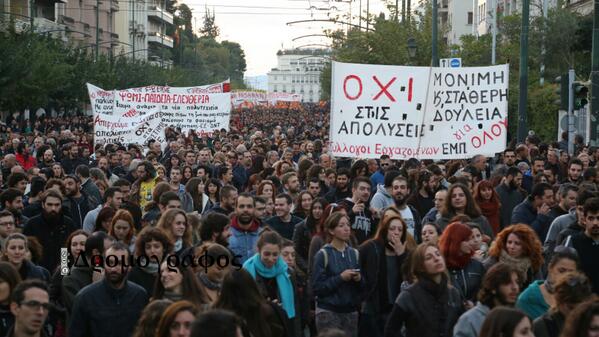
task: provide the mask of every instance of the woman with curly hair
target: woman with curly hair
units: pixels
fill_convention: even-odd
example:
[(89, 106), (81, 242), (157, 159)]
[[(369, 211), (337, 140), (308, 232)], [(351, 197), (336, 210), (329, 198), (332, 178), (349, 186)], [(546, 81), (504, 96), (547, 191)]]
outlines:
[(174, 253), (179, 256), (189, 247), (192, 245), (192, 230), (186, 214), (183, 210), (175, 208), (176, 209), (170, 209), (162, 214), (156, 226), (165, 232), (170, 241), (174, 243)]
[(475, 186), (474, 198), (483, 215), (486, 217), (495, 235), (500, 231), (500, 209), (501, 205), (499, 197), (492, 184), (489, 180), (483, 180)]
[(275, 198), (275, 195), (277, 195), (277, 190), (273, 182), (269, 180), (262, 180), (258, 186), (257, 189), (256, 195), (261, 196), (263, 196), (269, 198), (274, 202)]
[(501, 231), (497, 236), (489, 251), (489, 256), (483, 263), (487, 270), (493, 265), (498, 262), (502, 262), (516, 267), (522, 275), (522, 289), (526, 288), (529, 284), (535, 280), (542, 279), (541, 269), (543, 265), (542, 246), (534, 230), (527, 225), (523, 224), (516, 224), (508, 227)]
[(474, 306), (477, 294), (481, 284), (485, 271), (483, 264), (477, 260), (473, 258), (475, 251), (472, 242), (474, 238), (473, 231), (468, 225), (458, 222), (454, 222), (448, 226), (442, 234), (439, 241), (439, 248), (445, 259), (450, 276), (452, 285), (459, 291), (465, 303), (465, 307), (469, 309)]
[(482, 214), (471, 193), (469, 188), (463, 184), (459, 183), (453, 183), (448, 190), (447, 196), (444, 207), (441, 209), (436, 222), (443, 231), (455, 216), (466, 215), (474, 222), (480, 225), (485, 235), (486, 235), (492, 238), (494, 237), (493, 231), (486, 217)]

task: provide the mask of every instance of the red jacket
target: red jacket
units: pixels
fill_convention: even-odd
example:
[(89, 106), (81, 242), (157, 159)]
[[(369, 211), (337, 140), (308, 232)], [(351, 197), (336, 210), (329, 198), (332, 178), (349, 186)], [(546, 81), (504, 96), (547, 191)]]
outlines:
[(33, 156), (29, 155), (26, 159), (24, 155), (16, 153), (16, 161), (20, 164), (18, 165), (22, 166), (25, 171), (33, 167), (36, 167), (37, 165), (36, 159)]

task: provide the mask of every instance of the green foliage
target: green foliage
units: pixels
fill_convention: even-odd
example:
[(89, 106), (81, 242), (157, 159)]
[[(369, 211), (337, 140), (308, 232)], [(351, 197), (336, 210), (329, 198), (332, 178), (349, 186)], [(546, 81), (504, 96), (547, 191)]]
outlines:
[(54, 40), (30, 33), (17, 34), (9, 31), (0, 33), (0, 110), (12, 112), (40, 107), (71, 110), (80, 110), (88, 100), (86, 85), (88, 82), (106, 89), (122, 89), (150, 85), (190, 86), (214, 83), (231, 78), (234, 88), (244, 88), (243, 74), (246, 69), (245, 55), (239, 44), (226, 41), (220, 44), (213, 39), (181, 36), (183, 43), (174, 48), (175, 65), (168, 69), (138, 59), (134, 60), (129, 57), (111, 57), (101, 54), (97, 61), (90, 50), (67, 45), (58, 40)]

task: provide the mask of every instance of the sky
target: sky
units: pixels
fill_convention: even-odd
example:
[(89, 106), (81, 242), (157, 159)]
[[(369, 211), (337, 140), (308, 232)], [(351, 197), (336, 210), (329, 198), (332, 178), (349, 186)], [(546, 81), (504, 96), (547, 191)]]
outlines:
[[(178, 0), (188, 5), (193, 11), (194, 21), (194, 27), (201, 27), (206, 6), (216, 14), (216, 23), (220, 30), (220, 40), (227, 40), (234, 41), (240, 44), (245, 53), (247, 65), (246, 76), (264, 75), (272, 68), (276, 67), (277, 61), (276, 52), (282, 48), (287, 49), (300, 47), (309, 44), (329, 44), (330, 40), (325, 37), (310, 37), (293, 40), (298, 37), (311, 34), (322, 34), (324, 29), (331, 29), (342, 25), (325, 22), (312, 22), (287, 25), (291, 21), (333, 18), (337, 15), (349, 14), (350, 8), (350, 2), (340, 2), (333, 0), (326, 1), (302, 0)], [(382, 11), (387, 12), (384, 5), (383, 0), (369, 0), (371, 14), (377, 14)], [(357, 24), (357, 16), (360, 0), (354, 0), (351, 4), (352, 23)], [(361, 0), (364, 14), (367, 0)], [(313, 46), (310, 48), (322, 48), (322, 46)]]

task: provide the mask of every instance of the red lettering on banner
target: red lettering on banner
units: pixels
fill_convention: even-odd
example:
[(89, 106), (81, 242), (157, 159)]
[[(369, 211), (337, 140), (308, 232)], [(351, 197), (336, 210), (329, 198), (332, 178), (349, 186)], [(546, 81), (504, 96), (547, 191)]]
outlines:
[(412, 101), (413, 87), (413, 78), (409, 78), (408, 85), (408, 102), (410, 102)]
[(381, 89), (379, 93), (373, 98), (373, 100), (377, 100), (383, 93), (393, 102), (395, 102), (395, 100), (393, 96), (389, 93), (388, 89), (396, 79), (396, 77), (393, 77), (387, 84), (383, 86), (376, 76), (372, 76), (373, 79)]
[[(354, 100), (358, 99), (361, 95), (362, 93), (362, 89), (363, 89), (361, 80), (358, 76), (354, 75), (348, 75), (345, 79), (343, 88), (346, 98), (350, 100)], [(347, 91), (347, 82), (351, 79), (357, 80), (359, 85), (359, 89), (358, 94), (354, 96), (350, 96)]]

